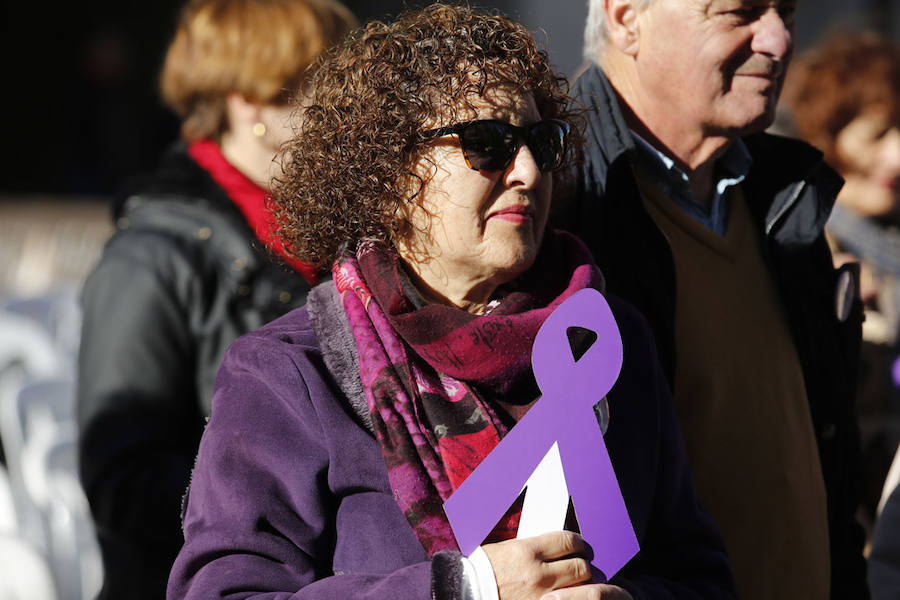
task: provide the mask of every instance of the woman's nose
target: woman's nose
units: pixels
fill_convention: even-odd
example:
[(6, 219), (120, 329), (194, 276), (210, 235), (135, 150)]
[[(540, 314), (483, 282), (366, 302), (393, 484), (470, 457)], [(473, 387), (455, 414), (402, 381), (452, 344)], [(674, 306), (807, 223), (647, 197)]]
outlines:
[(529, 147), (525, 144), (521, 143), (504, 175), (504, 181), (507, 188), (516, 188), (526, 190), (535, 188), (540, 182), (542, 177), (542, 173)]

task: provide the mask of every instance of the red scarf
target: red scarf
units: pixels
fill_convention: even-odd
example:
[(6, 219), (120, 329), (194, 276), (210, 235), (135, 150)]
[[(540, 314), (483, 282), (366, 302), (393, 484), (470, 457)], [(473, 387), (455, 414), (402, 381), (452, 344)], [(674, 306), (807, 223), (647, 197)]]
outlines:
[(281, 259), (299, 273), (311, 286), (318, 282), (317, 270), (311, 265), (291, 255), (280, 238), (275, 235), (275, 229), (267, 208), (268, 192), (252, 181), (230, 163), (223, 155), (219, 146), (213, 140), (206, 139), (192, 142), (188, 148), (188, 155), (220, 186), (239, 209), (259, 240), (271, 251), (278, 255)]

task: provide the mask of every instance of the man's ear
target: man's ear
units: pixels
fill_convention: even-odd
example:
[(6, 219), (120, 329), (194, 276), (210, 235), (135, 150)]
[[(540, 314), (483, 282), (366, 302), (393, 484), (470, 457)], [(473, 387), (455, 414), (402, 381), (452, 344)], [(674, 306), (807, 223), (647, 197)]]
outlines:
[(634, 0), (605, 0), (604, 5), (606, 16), (606, 24), (608, 31), (610, 43), (623, 53), (632, 56), (636, 56), (639, 46), (639, 32), (638, 11)]

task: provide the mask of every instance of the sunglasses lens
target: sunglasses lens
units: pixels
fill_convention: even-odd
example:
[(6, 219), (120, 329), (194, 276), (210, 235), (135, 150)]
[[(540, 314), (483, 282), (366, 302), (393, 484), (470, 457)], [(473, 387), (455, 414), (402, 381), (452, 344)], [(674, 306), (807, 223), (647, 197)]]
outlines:
[(534, 124), (529, 130), (528, 143), (529, 148), (540, 170), (545, 172), (559, 169), (562, 165), (565, 157), (567, 128), (563, 123), (551, 120), (545, 120)]
[(459, 135), (462, 148), (471, 166), (476, 169), (483, 170), (501, 170), (507, 167), (516, 151), (517, 143), (513, 131), (502, 123), (487, 121), (476, 121), (464, 129)]

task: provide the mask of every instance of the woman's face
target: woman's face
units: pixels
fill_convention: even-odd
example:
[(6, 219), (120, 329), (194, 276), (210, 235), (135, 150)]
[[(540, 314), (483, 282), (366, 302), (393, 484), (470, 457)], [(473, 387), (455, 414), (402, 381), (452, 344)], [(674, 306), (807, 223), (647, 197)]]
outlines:
[(869, 110), (859, 115), (839, 132), (835, 141), (835, 150), (845, 168), (842, 173), (847, 183), (837, 199), (856, 212), (869, 217), (883, 217), (897, 210), (900, 197), (900, 124), (885, 111)]
[[(540, 171), (528, 147), (521, 141), (511, 164), (503, 171), (474, 171), (467, 165), (457, 137), (453, 135), (436, 139), (412, 170), (424, 180), (423, 188), (405, 215), (414, 226), (412, 234), (394, 242), (401, 256), (429, 286), (451, 300), (465, 298), (479, 302), (486, 301), (497, 286), (513, 279), (528, 269), (535, 260), (547, 221), (552, 189), (552, 175)], [(522, 95), (505, 86), (493, 86), (474, 102), (475, 113), (460, 113), (459, 120), (498, 119), (519, 126), (526, 126), (542, 119), (531, 94)]]

